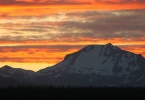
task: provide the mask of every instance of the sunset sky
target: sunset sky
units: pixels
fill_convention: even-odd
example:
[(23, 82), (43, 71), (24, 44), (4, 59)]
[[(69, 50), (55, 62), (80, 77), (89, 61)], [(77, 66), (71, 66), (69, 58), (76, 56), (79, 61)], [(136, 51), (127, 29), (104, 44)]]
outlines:
[(137, 54), (142, 54), (145, 58), (145, 0), (0, 0), (0, 67), (5, 65), (9, 65), (16, 68), (20, 68), (32, 70), (36, 71), (43, 68), (53, 65), (59, 62), (63, 59), (65, 55), (76, 51), (88, 45), (93, 44), (102, 44), (111, 43), (125, 50), (133, 52)]

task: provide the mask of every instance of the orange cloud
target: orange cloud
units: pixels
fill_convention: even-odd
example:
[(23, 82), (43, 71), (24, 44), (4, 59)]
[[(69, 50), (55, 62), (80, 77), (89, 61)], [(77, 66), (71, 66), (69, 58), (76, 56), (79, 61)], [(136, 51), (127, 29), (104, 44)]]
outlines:
[(141, 46), (139, 45), (135, 45), (133, 46), (122, 46), (121, 48), (124, 50), (132, 52), (136, 54), (142, 54), (145, 58), (145, 45)]
[(35, 5), (33, 4), (38, 5), (43, 5), (48, 4), (46, 5), (53, 4), (94, 4), (99, 3), (114, 4), (125, 4), (140, 3), (138, 4), (143, 3), (145, 3), (145, 1), (143, 0), (2, 0), (4, 1), (0, 1), (0, 4), (7, 5)]
[(109, 39), (103, 38), (71, 38), (70, 36), (69, 40), (67, 36), (66, 38), (57, 39), (49, 40), (33, 40), (17, 41), (0, 41), (0, 46), (38, 46), (42, 45), (47, 46), (62, 45), (83, 45), (96, 44), (100, 44), (113, 43), (115, 45), (145, 45), (145, 38), (137, 38), (139, 39), (133, 38), (128, 39), (122, 38), (107, 38)]
[(96, 4), (91, 4), (75, 5), (42, 5), (44, 6), (39, 5), (35, 6), (36, 5), (30, 6), (2, 6), (0, 7), (1, 11), (0, 9), (0, 15), (2, 15), (6, 14), (8, 16), (42, 16), (52, 14), (63, 12), (63, 13), (68, 12), (80, 11), (95, 10), (116, 10), (133, 9), (145, 9), (145, 4), (122, 4), (124, 5), (116, 4), (105, 4), (100, 3)]
[(38, 47), (33, 48), (29, 47), (31, 48), (23, 47), (8, 47), (10, 48), (6, 47), (6, 49), (4, 46), (2, 49), (1, 47), (0, 53), (1, 57), (0, 55), (0, 62), (28, 62), (26, 63), (30, 62), (41, 63), (39, 62), (43, 63), (54, 64), (62, 60), (64, 56), (65, 55), (71, 52), (75, 51), (75, 49), (72, 49), (62, 50), (58, 48), (59, 49), (46, 48), (48, 47), (44, 48), (46, 47), (38, 48), (40, 47), (36, 48)]
[[(10, 49), (6, 48), (3, 48), (0, 53), (1, 57), (0, 55), (0, 61), (3, 62), (22, 62), (29, 63), (31, 62), (36, 63), (40, 63), (55, 64), (62, 60), (63, 60), (64, 56), (70, 53), (75, 52), (81, 48), (79, 47), (80, 48), (67, 49), (66, 51), (64, 50), (60, 50), (62, 49), (58, 50), (46, 49), (46, 48), (42, 50), (40, 48), (36, 48), (34, 49), (30, 48), (26, 50), (21, 48), (20, 49), (8, 48)], [(145, 54), (144, 50), (145, 51), (144, 47), (137, 46), (133, 46), (127, 47), (129, 46), (123, 46), (125, 47), (119, 46), (124, 50), (125, 50), (136, 53), (137, 54), (142, 54), (145, 58)], [(84, 47), (83, 45), (82, 47)]]
[[(145, 43), (145, 39), (143, 40), (142, 38), (140, 41), (120, 39), (120, 38), (105, 39), (97, 38), (99, 39), (86, 38), (82, 38), (78, 40), (73, 41), (75, 40), (62, 39), (61, 40), (45, 41), (44, 40), (38, 41), (23, 41), (19, 42), (13, 41), (0, 41), (0, 49), (1, 47), (0, 54), (0, 61), (3, 62), (33, 62), (37, 63), (40, 62), (44, 63), (53, 64), (57, 63), (62, 60), (63, 60), (64, 56), (68, 54), (76, 51), (80, 49), (85, 46), (92, 44), (100, 44), (113, 43), (113, 45), (116, 45), (125, 50), (133, 52), (137, 54), (142, 54), (145, 58), (145, 48), (144, 50)], [(75, 42), (75, 41), (79, 41), (80, 42)]]
[(22, 2), (20, 1), (27, 2), (36, 2), (33, 0), (15, 0), (15, 2)]

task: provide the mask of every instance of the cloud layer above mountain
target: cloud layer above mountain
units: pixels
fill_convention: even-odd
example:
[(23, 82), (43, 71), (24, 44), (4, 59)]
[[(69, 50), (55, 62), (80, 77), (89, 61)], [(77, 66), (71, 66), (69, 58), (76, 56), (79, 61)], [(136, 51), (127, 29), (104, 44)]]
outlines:
[(69, 42), (69, 41), (74, 39), (74, 40), (82, 38), (88, 38), (95, 39), (100, 38), (104, 39), (115, 38), (119, 38), (129, 40), (133, 40), (135, 41), (139, 39), (141, 40), (145, 38), (145, 27), (144, 29), (145, 23), (145, 10), (130, 10), (110, 11), (97, 11), (93, 10), (95, 11), (86, 11), (76, 12), (62, 13), (52, 14), (41, 16), (13, 16), (1, 15), (0, 18), (0, 31), (1, 29), (0, 36), (0, 40), (3, 41), (9, 41), (13, 40), (17, 41), (30, 40), (50, 40), (65, 39), (69, 37), (70, 39), (66, 40)]

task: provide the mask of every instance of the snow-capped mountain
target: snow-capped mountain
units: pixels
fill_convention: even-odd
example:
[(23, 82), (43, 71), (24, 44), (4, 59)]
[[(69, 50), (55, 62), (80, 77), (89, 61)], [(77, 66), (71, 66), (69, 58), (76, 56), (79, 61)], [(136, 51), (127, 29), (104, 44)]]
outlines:
[(35, 74), (35, 72), (28, 70), (26, 70), (18, 68), (13, 68), (7, 65), (6, 65), (1, 68), (0, 69), (0, 87), (2, 83), (3, 86), (11, 85), (15, 86), (16, 85), (21, 85), (24, 84), (22, 85), (28, 84), (33, 82)]
[(23, 82), (24, 81), (31, 84), (38, 85), (44, 85), (65, 86), (132, 86), (145, 85), (145, 58), (143, 58), (143, 56), (139, 54), (135, 54), (127, 51), (122, 50), (119, 48), (109, 43), (110, 44), (102, 45), (91, 45), (87, 46), (80, 50), (74, 53), (66, 55), (64, 58), (64, 60), (55, 65), (51, 67), (48, 67), (37, 72), (34, 72), (21, 69), (15, 69), (8, 66), (6, 66), (2, 68), (0, 68), (0, 78), (8, 78), (8, 77), (15, 80)]
[(18, 68), (13, 68), (7, 65), (6, 65), (1, 68), (0, 69), (0, 75), (4, 76), (5, 77), (12, 77), (13, 75), (14, 78), (19, 77), (23, 78), (21, 77), (26, 78), (34, 77), (32, 76), (36, 73), (35, 72), (28, 70), (26, 70)]
[(142, 84), (142, 81), (144, 81), (145, 71), (145, 59), (140, 54), (138, 55), (135, 54), (127, 51), (124, 51), (117, 47), (112, 45), (110, 42), (109, 44), (103, 45), (90, 45), (86, 47), (85, 47), (77, 52), (67, 55), (65, 57), (63, 61), (59, 63), (54, 66), (44, 69), (43, 69), (38, 72), (41, 76), (46, 77), (47, 75), (47, 78), (45, 78), (46, 83), (48, 82), (59, 85), (63, 85), (63, 84), (67, 85), (84, 86), (88, 85), (99, 86), (103, 86), (122, 85), (127, 85)]

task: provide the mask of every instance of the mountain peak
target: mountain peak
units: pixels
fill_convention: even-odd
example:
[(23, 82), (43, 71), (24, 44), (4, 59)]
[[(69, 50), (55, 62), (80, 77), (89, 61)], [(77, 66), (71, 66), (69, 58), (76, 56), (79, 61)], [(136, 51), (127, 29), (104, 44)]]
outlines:
[(1, 68), (3, 69), (8, 69), (8, 70), (13, 68), (7, 65), (6, 65)]
[(118, 52), (122, 51), (119, 47), (115, 46), (110, 43), (106, 43), (108, 44), (100, 45), (95, 44), (97, 45), (89, 45), (85, 47), (78, 51), (79, 52), (89, 52), (93, 50), (93, 51), (102, 53), (102, 51), (105, 53), (113, 52), (117, 52), (118, 50)]
[(105, 44), (108, 45), (114, 46), (110, 43)]
[(105, 46), (113, 47), (114, 46), (110, 43), (107, 43)]

